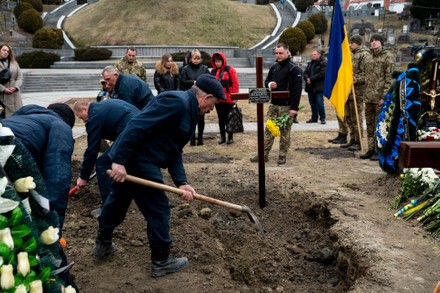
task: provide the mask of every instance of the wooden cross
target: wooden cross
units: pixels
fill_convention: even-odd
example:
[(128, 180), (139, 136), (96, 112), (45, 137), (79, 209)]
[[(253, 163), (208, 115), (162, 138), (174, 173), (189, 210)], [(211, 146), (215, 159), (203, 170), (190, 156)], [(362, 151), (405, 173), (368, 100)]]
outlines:
[[(259, 176), (259, 204), (260, 208), (264, 208), (266, 205), (265, 182), (265, 172), (264, 149), (264, 111), (263, 103), (257, 103), (257, 116), (258, 150)], [(260, 56), (256, 56), (256, 84), (258, 90), (264, 88), (263, 77), (263, 58)], [(251, 96), (250, 93), (235, 93), (230, 95), (233, 100), (249, 100)], [(271, 93), (271, 98), (289, 98), (289, 91), (277, 91)]]

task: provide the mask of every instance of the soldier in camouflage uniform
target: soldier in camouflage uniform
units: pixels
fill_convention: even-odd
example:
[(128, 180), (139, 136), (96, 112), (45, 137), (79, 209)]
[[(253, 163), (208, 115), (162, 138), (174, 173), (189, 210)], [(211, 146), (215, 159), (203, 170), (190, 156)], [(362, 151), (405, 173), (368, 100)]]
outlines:
[[(365, 85), (366, 63), (371, 55), (368, 49), (362, 47), (362, 37), (359, 35), (353, 35), (350, 39), (350, 47), (352, 54), (353, 82), (356, 100), (357, 114), (361, 128), (361, 132), (362, 134), (363, 115), (362, 115), (364, 107), (363, 104), (363, 98), (365, 90)], [(341, 145), (341, 148), (346, 148), (351, 151), (357, 151), (361, 149), (360, 143), (361, 137), (359, 137), (359, 131), (356, 116), (355, 103), (353, 95), (350, 94), (345, 105), (345, 115), (344, 119), (349, 131), (350, 139), (348, 143)]]
[(127, 48), (126, 55), (115, 64), (116, 68), (122, 73), (125, 74), (129, 74), (136, 75), (140, 78), (146, 82), (147, 81), (146, 70), (142, 64), (137, 60), (136, 59), (137, 51), (135, 48), (129, 47), (131, 48)]
[[(290, 96), (287, 98), (276, 98), (272, 99), (267, 112), (266, 119), (270, 119), (274, 120), (284, 114), (288, 114), (292, 117), (297, 114), (301, 96), (302, 88), (302, 69), (290, 60), (289, 47), (281, 42), (275, 49), (276, 63), (272, 64), (265, 80), (265, 86), (275, 91), (289, 91)], [(281, 165), (286, 163), (286, 156), (290, 146), (290, 135), (292, 122), (291, 118), (286, 126), (281, 131), (279, 151), (279, 156), (277, 164)], [(274, 137), (266, 127), (264, 142), (264, 159), (267, 163), (269, 159), (269, 153), (274, 142)], [(258, 156), (251, 158), (251, 162), (258, 162)]]
[(362, 159), (366, 159), (377, 160), (377, 155), (375, 152), (375, 132), (377, 120), (384, 100), (383, 99), (392, 84), (392, 79), (391, 75), (394, 69), (395, 63), (395, 56), (389, 51), (383, 48), (383, 36), (380, 34), (372, 34), (370, 42), (371, 55), (366, 64), (366, 70), (365, 83), (366, 81), (364, 98), (365, 106), (365, 118), (367, 126), (368, 151), (359, 157)]

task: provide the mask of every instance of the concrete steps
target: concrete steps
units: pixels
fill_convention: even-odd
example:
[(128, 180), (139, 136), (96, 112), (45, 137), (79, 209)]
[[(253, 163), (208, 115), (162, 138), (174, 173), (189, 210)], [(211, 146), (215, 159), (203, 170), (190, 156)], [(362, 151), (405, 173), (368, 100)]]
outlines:
[[(117, 59), (113, 60), (101, 61), (63, 61), (55, 62), (51, 67), (51, 69), (101, 69), (109, 65), (113, 65), (119, 60)], [(252, 67), (250, 60), (246, 57), (240, 57), (236, 58), (228, 58), (228, 64), (236, 68), (247, 68)], [(142, 63), (146, 69), (154, 69), (155, 67), (156, 61), (147, 61)], [(181, 67), (182, 62), (175, 62)]]
[[(96, 73), (68, 73), (40, 74), (24, 73), (23, 76), (24, 81), (21, 92), (25, 93), (38, 92), (51, 92), (74, 91), (92, 91), (96, 90), (96, 92), (100, 91), (101, 87), (99, 83), (100, 78), (99, 71)], [(255, 72), (239, 72), (238, 74), (240, 82), (240, 87), (243, 88), (255, 87), (256, 85)], [(154, 89), (153, 75), (153, 71), (149, 70), (147, 72), (147, 81), (151, 89)]]

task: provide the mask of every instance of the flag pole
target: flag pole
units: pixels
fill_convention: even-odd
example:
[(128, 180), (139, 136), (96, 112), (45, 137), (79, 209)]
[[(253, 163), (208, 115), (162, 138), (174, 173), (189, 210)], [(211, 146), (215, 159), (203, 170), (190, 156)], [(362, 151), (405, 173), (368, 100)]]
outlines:
[(361, 149), (362, 153), (364, 151), (362, 134), (362, 130), (360, 122), (360, 117), (359, 119), (357, 104), (355, 92), (354, 87), (354, 85), (352, 85), (351, 89), (354, 102), (355, 113), (356, 117), (357, 126), (358, 130), (358, 135)]

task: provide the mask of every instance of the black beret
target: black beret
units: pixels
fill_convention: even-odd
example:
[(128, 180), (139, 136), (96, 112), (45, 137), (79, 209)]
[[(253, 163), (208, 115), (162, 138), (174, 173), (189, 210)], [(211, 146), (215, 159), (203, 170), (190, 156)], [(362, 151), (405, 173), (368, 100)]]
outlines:
[(48, 106), (47, 109), (51, 110), (58, 114), (63, 120), (66, 124), (67, 123), (72, 129), (75, 123), (75, 116), (73, 111), (67, 104), (61, 103), (53, 103)]
[(220, 100), (225, 100), (227, 99), (222, 85), (221, 84), (213, 75), (206, 73), (199, 76), (196, 81), (196, 86), (206, 93), (211, 94)]

